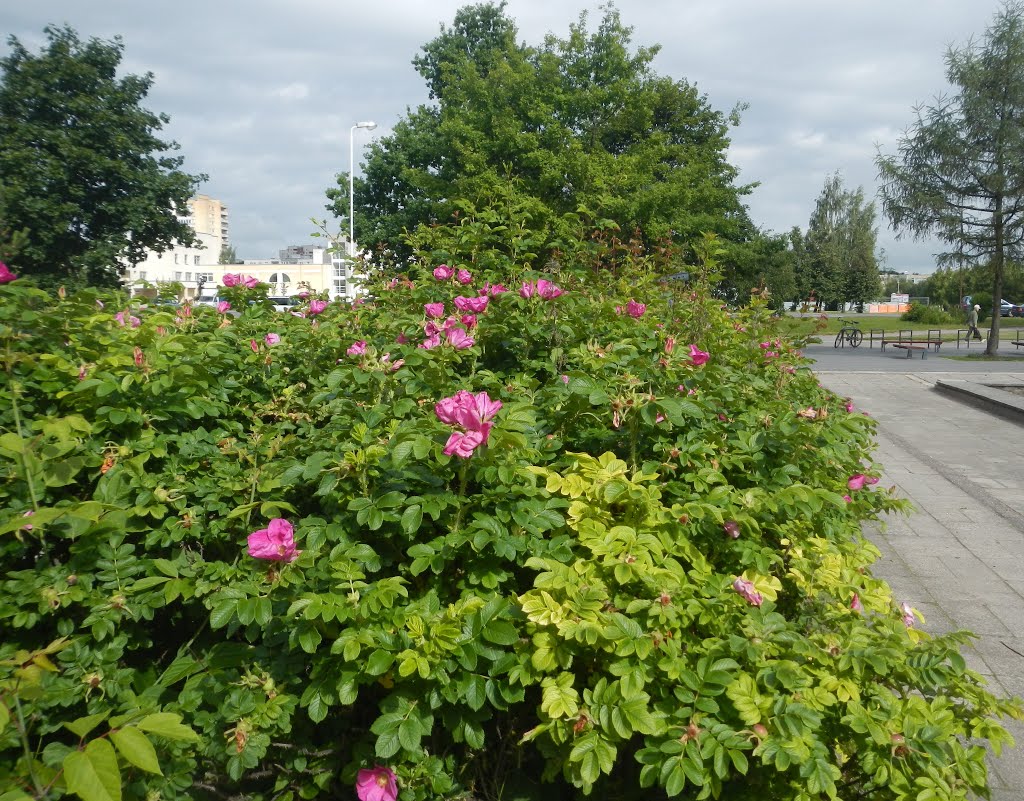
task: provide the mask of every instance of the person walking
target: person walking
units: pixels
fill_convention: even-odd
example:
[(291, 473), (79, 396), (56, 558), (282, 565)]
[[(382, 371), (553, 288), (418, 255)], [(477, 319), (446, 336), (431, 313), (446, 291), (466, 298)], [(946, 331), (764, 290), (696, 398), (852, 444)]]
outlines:
[(974, 339), (981, 340), (981, 336), (978, 327), (978, 314), (981, 308), (980, 305), (974, 305), (969, 314), (967, 320), (967, 333), (965, 339), (970, 340), (973, 332)]

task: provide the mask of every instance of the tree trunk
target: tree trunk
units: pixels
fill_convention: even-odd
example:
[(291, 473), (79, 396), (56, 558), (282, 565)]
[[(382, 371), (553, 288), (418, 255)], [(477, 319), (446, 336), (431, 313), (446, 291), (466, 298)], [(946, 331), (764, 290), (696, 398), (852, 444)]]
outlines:
[(1004, 230), (1003, 209), (1004, 197), (998, 194), (995, 198), (995, 207), (993, 213), (993, 225), (995, 240), (995, 246), (992, 264), (993, 272), (993, 304), (991, 325), (985, 352), (987, 356), (996, 356), (998, 351), (1000, 331), (1002, 290), (1004, 266), (1004, 242), (1005, 234)]

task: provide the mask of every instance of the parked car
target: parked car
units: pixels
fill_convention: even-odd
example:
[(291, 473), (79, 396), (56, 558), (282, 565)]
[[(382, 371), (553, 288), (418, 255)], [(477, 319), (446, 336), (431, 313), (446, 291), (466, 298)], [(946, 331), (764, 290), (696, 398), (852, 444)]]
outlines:
[(301, 304), (301, 299), (294, 296), (272, 296), (267, 299), (272, 303), (273, 307), (276, 311), (289, 311), (293, 308)]
[(1019, 318), (1024, 317), (1024, 303), (1020, 304), (1014, 304), (1011, 308), (1009, 314), (1010, 317), (1015, 317)]
[(217, 295), (207, 295), (205, 294), (200, 296), (193, 301), (194, 305), (211, 306), (216, 307), (218, 303), (225, 299)]
[(1005, 299), (1001, 299), (1001, 309), (1000, 313), (1002, 317), (1007, 317), (1011, 315), (1011, 311), (1014, 307), (1014, 304)]

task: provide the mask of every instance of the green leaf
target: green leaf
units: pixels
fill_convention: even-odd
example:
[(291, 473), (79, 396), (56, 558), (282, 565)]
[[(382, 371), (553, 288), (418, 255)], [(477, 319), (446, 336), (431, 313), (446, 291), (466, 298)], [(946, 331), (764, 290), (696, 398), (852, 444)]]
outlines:
[(110, 737), (122, 757), (131, 764), (141, 769), (154, 774), (162, 775), (154, 746), (146, 736), (137, 728), (133, 726), (112, 730)]
[(418, 721), (414, 718), (409, 718), (401, 722), (398, 728), (398, 735), (402, 748), (408, 751), (414, 752), (418, 752), (420, 748), (420, 742), (422, 735), (422, 730)]
[(394, 655), (390, 652), (379, 649), (373, 652), (367, 660), (366, 671), (369, 675), (380, 675), (386, 672), (392, 665), (394, 661)]
[(80, 738), (85, 738), (94, 728), (107, 718), (109, 713), (105, 712), (80, 718), (73, 721), (64, 723), (63, 726)]
[(413, 504), (405, 509), (401, 518), (401, 526), (404, 532), (411, 535), (418, 531), (422, 522), (423, 512), (420, 504)]
[(64, 778), (68, 790), (76, 794), (84, 801), (118, 801), (122, 798), (121, 777), (114, 748), (106, 739), (98, 739), (90, 742), (83, 751), (73, 751), (63, 760)]
[(201, 738), (189, 727), (181, 723), (181, 715), (174, 713), (154, 713), (143, 718), (137, 725), (139, 729), (171, 740), (195, 742)]

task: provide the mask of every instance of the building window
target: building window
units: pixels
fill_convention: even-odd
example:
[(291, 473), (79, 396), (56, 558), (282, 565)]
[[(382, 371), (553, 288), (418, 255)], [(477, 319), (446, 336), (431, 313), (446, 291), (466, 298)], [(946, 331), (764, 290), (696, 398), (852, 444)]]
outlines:
[(174, 280), (178, 282), (182, 281), (182, 272), (180, 271), (175, 271), (174, 274)]
[(147, 275), (146, 271), (142, 270), (138, 271), (138, 280), (143, 281), (147, 280), (146, 279), (146, 275)]
[(343, 297), (347, 296), (347, 285), (345, 279), (335, 279), (333, 282), (335, 296), (341, 296)]
[(192, 279), (192, 273), (190, 272), (185, 272), (185, 281), (189, 283)]
[(346, 267), (343, 263), (339, 262), (335, 262), (334, 267), (334, 274), (335, 278), (345, 279), (347, 276), (347, 272)]
[(194, 258), (194, 265), (199, 265), (200, 260), (199, 255), (195, 255)]
[(175, 265), (179, 263), (179, 254), (175, 253), (174, 256)]
[(212, 272), (208, 272), (202, 273), (196, 272), (196, 278), (197, 282), (202, 281), (208, 283), (212, 283), (214, 279)]

